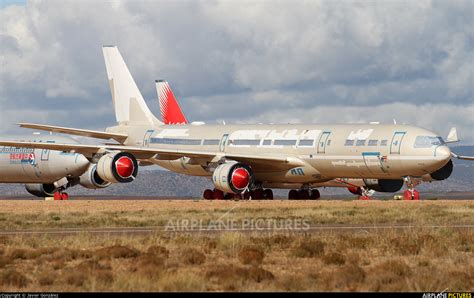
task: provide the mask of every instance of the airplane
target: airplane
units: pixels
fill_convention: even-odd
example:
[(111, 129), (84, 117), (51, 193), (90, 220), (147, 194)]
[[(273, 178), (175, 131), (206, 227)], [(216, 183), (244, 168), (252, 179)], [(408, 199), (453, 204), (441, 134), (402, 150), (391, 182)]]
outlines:
[[(159, 104), (163, 123), (168, 125), (171, 124), (188, 124), (188, 123), (179, 103), (174, 94), (169, 83), (164, 80), (155, 80), (157, 95), (159, 100)], [(370, 180), (362, 179), (349, 179), (337, 178), (330, 181), (319, 183), (311, 183), (312, 187), (346, 187), (350, 193), (361, 196), (362, 194), (362, 187), (370, 186), (371, 182)], [(450, 131), (446, 140), (445, 143), (453, 143), (459, 141), (456, 128), (454, 126)], [(299, 192), (299, 199), (318, 199), (320, 196), (319, 191), (313, 189), (308, 197), (305, 197), (305, 192)], [(429, 182), (433, 181), (430, 176), (425, 176), (420, 179), (413, 179), (412, 183), (419, 184), (423, 182)], [(404, 199), (412, 199), (412, 193), (407, 189), (404, 193)], [(298, 192), (294, 191), (289, 195), (289, 199), (298, 199)], [(419, 192), (414, 192), (413, 199), (419, 200)], [(273, 199), (272, 195), (271, 197), (267, 197), (267, 199)], [(360, 197), (363, 199), (369, 199), (366, 197)], [(376, 192), (373, 188), (372, 191)]]
[[(90, 189), (96, 189), (108, 187), (111, 183), (103, 180), (96, 174), (96, 165), (89, 162), (83, 155), (76, 153), (57, 151), (46, 149), (39, 149), (11, 146), (0, 147), (0, 183), (24, 183), (26, 189), (29, 193), (38, 197), (53, 197), (57, 200), (66, 200), (70, 197), (64, 190), (78, 184)], [(33, 135), (25, 136), (1, 136), (0, 139), (9, 139), (40, 143), (56, 143), (79, 144), (76, 140), (68, 137), (49, 135), (41, 135), (35, 132)]]
[[(119, 51), (116, 46), (104, 46), (103, 51), (117, 124), (102, 131), (86, 131), (91, 138), (116, 140), (119, 144), (77, 144), (22, 141), (0, 141), (0, 145), (19, 147), (55, 150), (82, 154), (96, 166), (98, 176), (105, 181), (113, 183), (128, 183), (136, 179), (139, 165), (150, 165), (155, 164), (175, 172), (191, 175), (212, 177), (215, 190), (204, 190), (203, 198), (223, 199), (225, 193), (258, 199), (273, 196), (271, 188), (289, 188), (289, 198), (308, 198), (318, 185), (330, 182), (335, 179), (364, 179), (365, 185), (360, 187), (361, 197), (368, 197), (373, 190), (385, 192), (397, 192), (406, 184), (412, 199), (420, 196), (415, 189), (417, 179), (443, 180), (449, 177), (453, 168), (452, 157), (463, 159), (474, 159), (453, 154), (442, 138), (436, 133), (416, 126), (395, 124), (385, 125), (375, 123), (367, 124), (301, 124), (211, 125), (202, 123), (173, 125), (166, 125), (155, 117), (148, 108)], [(21, 127), (83, 136), (84, 130), (80, 129), (38, 124), (21, 123)]]

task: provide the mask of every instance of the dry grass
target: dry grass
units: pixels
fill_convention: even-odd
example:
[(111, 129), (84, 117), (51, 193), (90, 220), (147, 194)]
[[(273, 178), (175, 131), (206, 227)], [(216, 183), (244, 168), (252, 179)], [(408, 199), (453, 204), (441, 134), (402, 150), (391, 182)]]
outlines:
[(245, 265), (251, 264), (252, 265), (259, 265), (261, 264), (263, 260), (265, 255), (263, 251), (261, 249), (249, 246), (246, 246), (239, 252), (238, 257), (241, 263)]
[(206, 223), (222, 218), (235, 220), (239, 224), (250, 218), (255, 219), (281, 219), (306, 220), (308, 224), (368, 224), (377, 223), (426, 225), (435, 224), (452, 224), (455, 217), (457, 224), (472, 223), (472, 215), (474, 211), (474, 202), (470, 201), (347, 201), (249, 201), (154, 201), (147, 200), (141, 201), (73, 201), (32, 201), (0, 201), (0, 230), (56, 228), (103, 227), (110, 227), (131, 226), (135, 227), (152, 226), (161, 226), (184, 219), (190, 219)]
[[(66, 236), (49, 235), (0, 237), (0, 286), (3, 291), (253, 291), (439, 291), (447, 289), (451, 291), (471, 291), (474, 278), (474, 230), (470, 228), (461, 229), (449, 228), (414, 228), (406, 230), (327, 231), (311, 234), (285, 232), (251, 233), (175, 233), (161, 232), (148, 235), (112, 235), (78, 234)], [(439, 224), (436, 218), (430, 219), (421, 213), (438, 214), (441, 222), (447, 222), (446, 216), (450, 216), (449, 223), (472, 223), (474, 209), (470, 202), (443, 205), (421, 202), (409, 205), (416, 209), (421, 220), (413, 218), (413, 222), (430, 222)], [(313, 216), (317, 213), (329, 215), (335, 212), (344, 218), (355, 208), (361, 207), (351, 202), (336, 202), (325, 210), (314, 204), (307, 212), (300, 205), (295, 209), (274, 210), (270, 208), (260, 209), (245, 208), (251, 215), (260, 210), (260, 217), (270, 217), (278, 213), (278, 218)], [(376, 213), (381, 211), (397, 222), (396, 214), (407, 219), (406, 212), (411, 213), (406, 204), (395, 205), (391, 202), (387, 205), (400, 210), (387, 210), (377, 201), (375, 205), (364, 205), (363, 215), (351, 214), (359, 220), (375, 224), (381, 217)], [(211, 217), (213, 210), (200, 210), (184, 209), (184, 216)], [(101, 219), (112, 215), (95, 211), (86, 216), (97, 217), (96, 222), (120, 222)], [(20, 221), (39, 220), (45, 216), (41, 210)], [(162, 216), (179, 216), (174, 211), (167, 209)], [(59, 214), (60, 221), (67, 219), (70, 211)], [(71, 223), (79, 220), (80, 215), (72, 213)], [(220, 205), (215, 204), (216, 212), (221, 213)], [(129, 211), (124, 211), (123, 217), (131, 216)], [(113, 216), (121, 220), (122, 216), (118, 213)], [(245, 216), (238, 211), (236, 217)]]

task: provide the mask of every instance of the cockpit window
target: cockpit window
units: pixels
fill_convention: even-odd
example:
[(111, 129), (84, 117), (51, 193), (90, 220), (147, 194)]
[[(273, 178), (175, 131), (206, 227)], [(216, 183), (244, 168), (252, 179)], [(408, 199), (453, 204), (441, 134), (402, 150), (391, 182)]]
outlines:
[(415, 140), (414, 147), (415, 148), (429, 148), (432, 146), (436, 146), (443, 145), (445, 144), (442, 138), (438, 136), (439, 137), (427, 136), (417, 136)]

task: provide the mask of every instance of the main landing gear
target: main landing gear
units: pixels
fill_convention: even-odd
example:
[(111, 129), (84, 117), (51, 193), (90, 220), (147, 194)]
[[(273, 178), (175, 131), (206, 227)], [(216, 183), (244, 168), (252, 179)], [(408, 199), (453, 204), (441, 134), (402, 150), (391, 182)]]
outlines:
[(64, 191), (60, 189), (55, 192), (54, 193), (53, 198), (54, 196), (54, 200), (68, 200), (69, 198), (69, 197), (68, 193), (64, 192)]
[(273, 200), (273, 191), (270, 189), (264, 189), (258, 188), (252, 191), (247, 191), (242, 194), (225, 193), (220, 190), (216, 189), (212, 190), (210, 189), (206, 189), (203, 194), (203, 198), (206, 200), (238, 200), (242, 199), (247, 200)]
[(406, 200), (419, 200), (420, 198), (419, 192), (414, 187), (420, 183), (419, 181), (416, 181), (410, 177), (405, 177), (404, 180), (405, 184), (407, 185), (408, 189), (403, 192), (403, 199)]
[(288, 200), (316, 200), (320, 198), (320, 193), (318, 189), (301, 189), (297, 190), (293, 189), (289, 191), (288, 196)]
[(357, 195), (359, 196), (359, 200), (371, 200), (372, 195), (376, 192), (365, 187), (350, 186), (352, 187), (348, 187), (348, 189), (352, 194)]

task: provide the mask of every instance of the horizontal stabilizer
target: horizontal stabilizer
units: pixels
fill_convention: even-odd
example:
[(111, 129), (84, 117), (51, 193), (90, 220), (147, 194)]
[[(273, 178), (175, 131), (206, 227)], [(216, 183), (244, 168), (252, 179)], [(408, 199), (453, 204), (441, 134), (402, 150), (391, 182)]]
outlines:
[(102, 139), (113, 139), (119, 142), (119, 143), (123, 143), (129, 136), (125, 134), (113, 133), (98, 131), (70, 128), (56, 126), (36, 124), (26, 123), (19, 123), (20, 127), (53, 132), (57, 133), (61, 133), (73, 135)]

